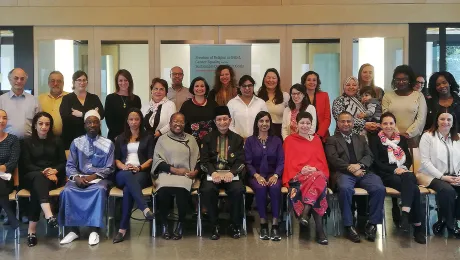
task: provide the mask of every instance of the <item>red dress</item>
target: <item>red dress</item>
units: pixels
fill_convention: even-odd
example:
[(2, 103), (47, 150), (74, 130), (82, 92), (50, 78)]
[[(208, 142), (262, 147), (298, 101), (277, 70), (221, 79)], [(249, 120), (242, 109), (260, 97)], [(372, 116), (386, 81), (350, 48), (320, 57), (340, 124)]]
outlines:
[[(312, 205), (313, 209), (322, 217), (328, 207), (326, 198), (327, 188), (327, 183), (329, 176), (329, 171), (323, 146), (321, 140), (317, 135), (310, 141), (298, 134), (292, 134), (285, 139), (283, 146), (285, 153), (285, 163), (283, 175), (283, 185), (289, 188), (289, 195), (295, 213), (298, 217), (302, 213), (305, 204)], [(314, 167), (318, 170), (307, 174), (301, 174), (301, 169), (307, 165)]]

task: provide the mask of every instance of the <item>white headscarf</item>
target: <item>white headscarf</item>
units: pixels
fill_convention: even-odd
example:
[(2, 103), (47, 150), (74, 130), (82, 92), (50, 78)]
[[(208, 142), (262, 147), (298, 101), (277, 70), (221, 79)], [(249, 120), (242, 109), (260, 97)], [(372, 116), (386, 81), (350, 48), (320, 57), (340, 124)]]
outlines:
[(101, 118), (98, 112), (99, 111), (92, 109), (94, 110), (90, 110), (85, 113), (84, 117), (84, 121), (86, 121), (87, 118), (91, 116), (95, 116), (96, 117), (100, 120)]

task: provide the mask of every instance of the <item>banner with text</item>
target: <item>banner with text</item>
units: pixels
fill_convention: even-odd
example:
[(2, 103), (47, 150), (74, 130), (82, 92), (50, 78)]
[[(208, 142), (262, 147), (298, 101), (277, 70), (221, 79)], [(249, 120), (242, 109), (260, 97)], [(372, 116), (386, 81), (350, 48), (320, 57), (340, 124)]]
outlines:
[(212, 89), (214, 82), (215, 69), (220, 65), (229, 65), (235, 70), (237, 83), (241, 76), (246, 74), (251, 75), (251, 45), (190, 45), (190, 80), (192, 80), (196, 77), (200, 76), (205, 78)]

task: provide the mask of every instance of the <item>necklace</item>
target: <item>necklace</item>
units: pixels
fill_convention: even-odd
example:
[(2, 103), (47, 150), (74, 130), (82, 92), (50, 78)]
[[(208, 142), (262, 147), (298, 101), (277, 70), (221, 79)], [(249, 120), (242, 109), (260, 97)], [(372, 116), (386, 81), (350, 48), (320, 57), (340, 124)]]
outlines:
[(259, 136), (258, 135), (258, 139), (261, 143), (264, 149), (266, 149), (266, 145), (267, 137), (263, 138)]
[(120, 95), (120, 97), (122, 100), (123, 104), (123, 108), (126, 108), (126, 103), (124, 98), (122, 98), (124, 97)]

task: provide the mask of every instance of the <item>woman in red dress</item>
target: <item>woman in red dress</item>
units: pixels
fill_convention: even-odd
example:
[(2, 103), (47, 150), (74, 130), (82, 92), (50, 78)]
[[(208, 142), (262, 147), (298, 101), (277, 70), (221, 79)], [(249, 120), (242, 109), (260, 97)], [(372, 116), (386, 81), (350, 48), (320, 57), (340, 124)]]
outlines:
[(298, 126), (298, 133), (291, 134), (284, 140), (285, 164), (283, 176), (283, 185), (289, 188), (289, 196), (295, 213), (302, 225), (308, 225), (308, 221), (310, 213), (312, 214), (316, 225), (316, 239), (319, 244), (328, 245), (328, 240), (323, 228), (322, 217), (325, 213), (328, 206), (326, 198), (327, 192), (327, 184), (329, 176), (329, 171), (322, 143), (319, 136), (310, 132), (313, 117), (309, 112), (300, 111), (296, 118)]

